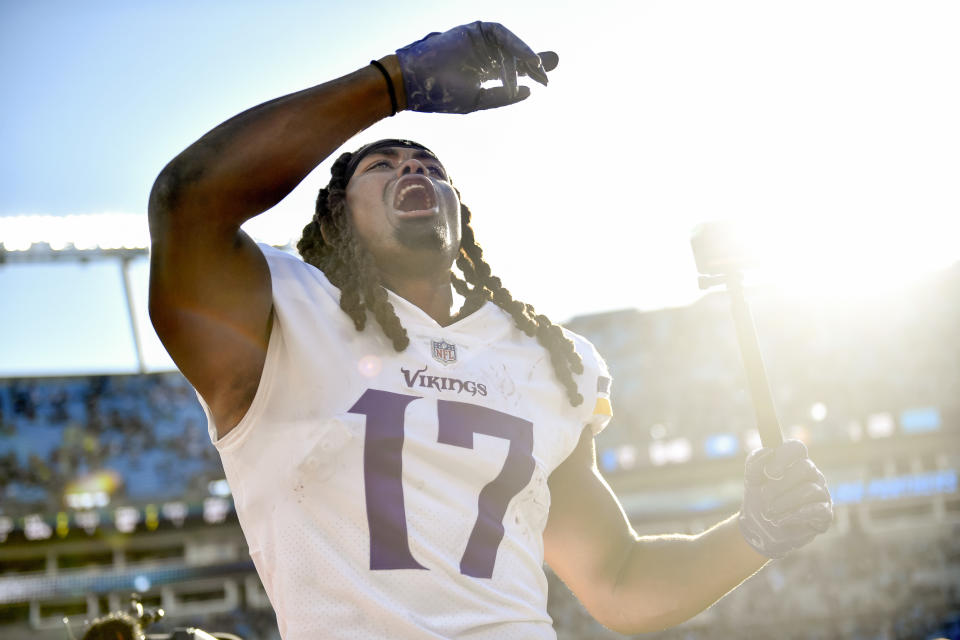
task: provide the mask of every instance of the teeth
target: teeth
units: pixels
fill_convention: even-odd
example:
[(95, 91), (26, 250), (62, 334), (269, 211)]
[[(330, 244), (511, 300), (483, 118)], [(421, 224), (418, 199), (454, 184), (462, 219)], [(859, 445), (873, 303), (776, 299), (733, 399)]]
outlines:
[(412, 183), (400, 186), (394, 196), (394, 206), (399, 209), (408, 211), (426, 209), (432, 209), (435, 205), (435, 198), (428, 186), (414, 180)]
[(400, 194), (400, 198), (404, 197), (412, 190), (417, 189), (421, 189), (425, 190), (422, 185), (409, 185), (402, 188)]

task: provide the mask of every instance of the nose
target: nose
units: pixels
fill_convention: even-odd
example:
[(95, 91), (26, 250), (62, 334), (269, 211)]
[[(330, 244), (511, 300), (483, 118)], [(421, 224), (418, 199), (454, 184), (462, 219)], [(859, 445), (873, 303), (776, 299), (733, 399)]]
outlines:
[(424, 164), (418, 159), (414, 158), (410, 158), (399, 165), (399, 171), (400, 175), (415, 174), (420, 174), (427, 175), (427, 170)]

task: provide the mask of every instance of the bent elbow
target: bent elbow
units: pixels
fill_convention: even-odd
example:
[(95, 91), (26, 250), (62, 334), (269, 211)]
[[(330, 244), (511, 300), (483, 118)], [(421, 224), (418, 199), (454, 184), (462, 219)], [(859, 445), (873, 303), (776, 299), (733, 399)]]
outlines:
[(196, 155), (184, 152), (169, 162), (160, 172), (154, 182), (148, 200), (148, 215), (151, 220), (165, 216), (182, 208), (186, 199), (184, 195), (188, 190), (193, 191), (191, 187), (201, 183), (206, 172)]
[(148, 201), (148, 218), (152, 227), (154, 222), (164, 217), (171, 212), (175, 210), (183, 189), (183, 181), (174, 160), (162, 170), (153, 184)]

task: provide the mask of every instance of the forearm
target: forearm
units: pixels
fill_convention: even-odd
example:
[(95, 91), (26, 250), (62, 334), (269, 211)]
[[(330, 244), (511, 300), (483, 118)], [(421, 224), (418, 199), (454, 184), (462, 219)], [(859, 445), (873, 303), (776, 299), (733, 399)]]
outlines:
[[(235, 226), (275, 205), (297, 186), (304, 177), (348, 139), (392, 113), (385, 79), (378, 69), (370, 65), (343, 77), (256, 106), (224, 122), (203, 136), (170, 162), (157, 179), (150, 200), (151, 213), (168, 212), (181, 209), (202, 210), (205, 217), (213, 216), (230, 226)], [(396, 57), (392, 54), (380, 60), (393, 80), (400, 109), (406, 108), (403, 83)]]
[(697, 536), (678, 535), (641, 537), (634, 543), (618, 575), (611, 604), (613, 618), (606, 623), (617, 631), (632, 633), (662, 629), (681, 623), (707, 608), (761, 568), (768, 561), (746, 543), (739, 529), (736, 514)]
[[(761, 568), (773, 554), (760, 555), (747, 541), (737, 514), (698, 535), (636, 536), (621, 504), (597, 469), (595, 451), (591, 429), (584, 429), (574, 452), (550, 475), (551, 509), (544, 535), (545, 560), (600, 623), (620, 633), (630, 634), (658, 630), (677, 625), (704, 610)], [(777, 554), (798, 548), (829, 528), (833, 510), (823, 477), (806, 455), (806, 449), (799, 441), (789, 440), (775, 450), (759, 450), (747, 458), (745, 508), (753, 504), (752, 521), (760, 519), (774, 527), (759, 534)], [(774, 487), (772, 499), (756, 499), (764, 487)]]

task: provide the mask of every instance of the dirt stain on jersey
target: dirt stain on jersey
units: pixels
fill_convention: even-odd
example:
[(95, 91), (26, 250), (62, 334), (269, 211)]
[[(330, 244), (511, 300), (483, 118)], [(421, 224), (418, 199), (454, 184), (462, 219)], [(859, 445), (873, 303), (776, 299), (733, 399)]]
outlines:
[(317, 482), (324, 482), (332, 477), (337, 467), (341, 455), (354, 436), (342, 421), (337, 419), (328, 419), (319, 424), (312, 447), (297, 467), (294, 480), (294, 492), (298, 502), (302, 502), (305, 487)]
[(543, 469), (539, 465), (535, 467), (530, 483), (518, 496), (514, 503), (514, 522), (521, 527), (525, 536), (530, 537), (540, 536), (545, 528), (549, 513), (550, 503), (550, 497), (547, 476)]

